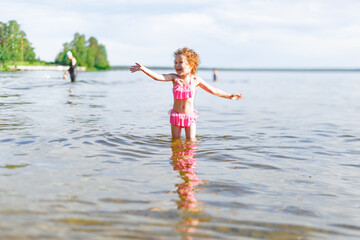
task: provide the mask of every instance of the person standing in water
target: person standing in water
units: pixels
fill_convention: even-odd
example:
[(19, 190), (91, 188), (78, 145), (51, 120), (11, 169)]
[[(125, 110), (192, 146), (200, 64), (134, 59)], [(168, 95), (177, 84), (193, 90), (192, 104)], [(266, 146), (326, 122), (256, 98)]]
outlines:
[(65, 71), (64, 75), (64, 79), (68, 79), (68, 78), (67, 74), (69, 73), (70, 74), (71, 82), (75, 82), (76, 80), (76, 73), (77, 75), (76, 68), (76, 64), (77, 60), (76, 59), (73, 55), (71, 51), (68, 51), (66, 54), (67, 58), (70, 60), (69, 69)]
[(213, 70), (213, 81), (216, 82), (218, 81), (218, 71), (215, 67)]
[(143, 72), (154, 80), (162, 82), (172, 82), (173, 86), (173, 92), (174, 98), (173, 107), (170, 111), (170, 118), (172, 138), (175, 139), (179, 139), (181, 134), (181, 129), (184, 128), (187, 139), (195, 139), (196, 131), (196, 122), (198, 113), (194, 108), (194, 100), (196, 93), (196, 88), (199, 87), (211, 94), (220, 97), (233, 100), (238, 100), (242, 98), (242, 94), (238, 93), (231, 94), (223, 91), (212, 86), (207, 83), (201, 78), (195, 75), (196, 71), (198, 70), (199, 60), (198, 54), (193, 50), (185, 47), (174, 52), (174, 68), (177, 73), (163, 74), (159, 74), (147, 68), (139, 63), (135, 63), (129, 70), (133, 73), (139, 71)]

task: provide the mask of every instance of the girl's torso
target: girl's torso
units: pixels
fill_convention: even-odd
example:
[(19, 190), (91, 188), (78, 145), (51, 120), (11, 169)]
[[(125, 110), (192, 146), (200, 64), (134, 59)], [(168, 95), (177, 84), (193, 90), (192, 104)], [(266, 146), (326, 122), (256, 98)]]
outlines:
[(187, 82), (183, 80), (181, 80), (178, 76), (173, 82), (173, 87), (174, 103), (173, 110), (180, 113), (190, 113), (194, 112), (194, 99), (196, 92), (196, 77), (195, 77), (191, 75), (189, 81)]

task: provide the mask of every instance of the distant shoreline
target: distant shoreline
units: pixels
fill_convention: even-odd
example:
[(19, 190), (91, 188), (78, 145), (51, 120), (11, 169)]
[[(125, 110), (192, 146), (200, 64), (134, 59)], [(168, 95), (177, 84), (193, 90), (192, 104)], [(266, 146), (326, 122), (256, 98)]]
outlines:
[[(222, 71), (234, 71), (253, 72), (360, 72), (360, 68), (217, 68), (217, 70)], [(129, 70), (130, 66), (111, 66), (111, 70)], [(173, 68), (172, 67), (150, 66), (149, 67), (150, 69), (167, 70), (173, 70)], [(207, 70), (212, 71), (213, 69), (214, 68), (206, 67), (200, 67), (199, 70)]]
[[(11, 71), (65, 71), (69, 69), (69, 66), (55, 65), (19, 65), (15, 66), (8, 66), (8, 69)], [(86, 67), (78, 66), (77, 67), (77, 71), (86, 71)]]
[[(253, 72), (360, 72), (360, 68), (217, 68), (217, 70), (222, 71), (232, 71)], [(8, 70), (13, 71), (64, 71), (68, 70), (69, 66), (55, 65), (20, 65), (16, 66), (8, 66)], [(111, 66), (110, 71), (126, 71), (130, 69), (130, 66)], [(149, 66), (150, 69), (161, 70), (168, 70), (170, 71), (174, 69), (172, 67), (156, 66)], [(199, 70), (212, 71), (214, 68), (206, 67), (200, 67)], [(78, 66), (78, 71), (87, 71), (86, 67)], [(108, 71), (107, 69), (103, 71)]]

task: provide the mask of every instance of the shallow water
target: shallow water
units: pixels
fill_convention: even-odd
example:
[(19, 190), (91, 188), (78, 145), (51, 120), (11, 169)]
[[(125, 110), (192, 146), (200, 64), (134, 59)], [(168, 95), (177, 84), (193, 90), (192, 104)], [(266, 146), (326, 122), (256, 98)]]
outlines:
[[(152, 81), (142, 73), (132, 74), (126, 71), (81, 72), (75, 85), (61, 78), (61, 72), (0, 72), (0, 192), (0, 239), (238, 239), (360, 239), (360, 180), (359, 176), (360, 134), (360, 73), (281, 73), (259, 72), (219, 72), (220, 82), (210, 84), (227, 91), (239, 90), (245, 97), (240, 101), (231, 101), (215, 97), (198, 89), (196, 107), (199, 113), (196, 144), (184, 141), (171, 142), (168, 111), (172, 105), (171, 84)], [(199, 75), (211, 80), (211, 72), (200, 71)]]

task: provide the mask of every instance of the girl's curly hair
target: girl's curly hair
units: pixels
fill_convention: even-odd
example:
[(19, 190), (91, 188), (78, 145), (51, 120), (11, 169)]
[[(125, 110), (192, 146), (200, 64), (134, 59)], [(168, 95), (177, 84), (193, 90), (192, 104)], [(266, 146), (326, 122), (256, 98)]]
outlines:
[(179, 54), (183, 55), (186, 57), (187, 61), (191, 68), (191, 74), (193, 74), (193, 75), (197, 72), (198, 68), (198, 67), (200, 63), (199, 55), (192, 49), (185, 47), (183, 48), (181, 48), (174, 52), (174, 57)]

